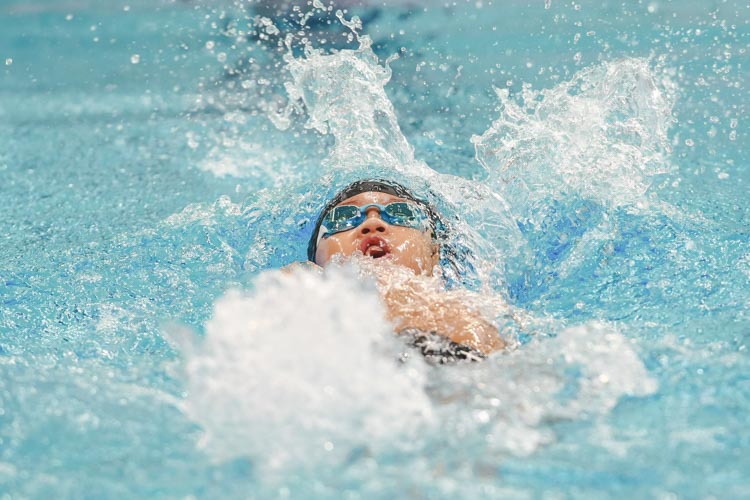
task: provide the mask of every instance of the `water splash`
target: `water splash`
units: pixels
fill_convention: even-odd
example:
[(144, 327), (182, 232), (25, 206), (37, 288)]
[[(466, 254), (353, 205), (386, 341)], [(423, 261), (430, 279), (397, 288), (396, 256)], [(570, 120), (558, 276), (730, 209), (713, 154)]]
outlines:
[[(367, 270), (353, 266), (333, 267), (324, 272), (300, 269), (291, 274), (275, 271), (262, 274), (251, 293), (231, 292), (216, 302), (214, 316), (206, 326), (206, 337), (200, 345), (173, 330), (170, 334), (185, 356), (188, 396), (182, 403), (183, 411), (204, 430), (200, 446), (219, 463), (247, 456), (258, 468), (263, 489), (315, 476), (330, 488), (377, 469), (377, 477), (403, 480), (405, 472), (396, 465), (404, 461), (427, 470), (456, 463), (473, 464), (488, 457), (526, 456), (557, 439), (554, 421), (596, 419), (609, 413), (623, 397), (651, 395), (657, 388), (629, 341), (611, 326), (596, 323), (565, 329), (553, 338), (535, 341), (522, 349), (500, 353), (483, 362), (450, 367), (428, 367), (419, 356), (410, 356), (405, 364), (396, 361), (405, 348), (384, 319), (384, 310), (373, 283), (362, 277)], [(446, 436), (462, 446), (446, 445)], [(445, 480), (454, 480), (456, 473), (450, 472)]]
[(536, 92), (526, 85), (518, 100), (511, 97), (507, 89), (497, 91), (501, 109), (501, 115), (482, 136), (473, 136), (477, 159), (486, 170), (493, 189), (507, 200), (521, 219), (536, 220), (535, 214), (552, 201), (579, 196), (607, 207), (634, 207), (643, 200), (655, 176), (670, 171), (668, 131), (673, 121), (671, 113), (674, 102), (674, 88), (668, 79), (651, 66), (647, 59), (630, 58), (605, 63), (582, 70), (571, 79), (551, 89)]
[[(657, 390), (657, 383), (649, 374), (629, 340), (610, 325), (593, 322), (561, 330), (555, 337), (533, 342), (521, 349), (492, 358), (482, 367), (471, 372), (447, 371), (435, 373), (428, 388), (435, 401), (447, 401), (451, 403), (437, 406), (436, 411), (446, 432), (452, 432), (485, 449), (491, 456), (505, 455), (527, 456), (558, 438), (550, 424), (564, 420), (596, 419), (608, 415), (622, 398), (628, 396), (642, 397), (652, 394)], [(467, 408), (473, 420), (473, 426), (467, 426)], [(477, 456), (475, 449), (467, 454)]]
[(303, 270), (290, 274), (275, 271), (260, 276), (251, 294), (230, 293), (216, 303), (214, 317), (207, 325), (205, 342), (198, 348), (187, 348), (187, 370), (189, 394), (184, 410), (206, 430), (202, 444), (218, 461), (249, 454), (266, 471), (341, 463), (353, 449), (363, 446), (376, 449), (383, 446), (399, 449), (399, 436), (429, 422), (431, 413), (429, 402), (423, 388), (425, 375), (423, 365), (399, 366), (394, 355), (397, 345), (372, 284), (354, 277), (348, 269), (333, 269), (325, 275)]
[(361, 45), (355, 50), (341, 50), (330, 55), (306, 45), (303, 57), (294, 57), (291, 47), (284, 60), (292, 77), (286, 86), (290, 101), (284, 116), (289, 119), (294, 111), (308, 114), (307, 127), (334, 136), (335, 143), (325, 163), (338, 176), (349, 176), (353, 179), (380, 174), (386, 177), (407, 178), (407, 184), (426, 186), (446, 202), (445, 212), (457, 215), (456, 228), (470, 254), (484, 256), (484, 262), (473, 262), (470, 267), (476, 270), (480, 281), (502, 290), (507, 271), (494, 263), (507, 262), (525, 246), (556, 265), (575, 248), (576, 241), (597, 225), (606, 224), (607, 216), (601, 211), (622, 207), (639, 211), (649, 203), (646, 196), (656, 176), (672, 171), (668, 138), (675, 87), (647, 59), (625, 59), (587, 68), (551, 90), (535, 91), (526, 85), (519, 100), (512, 99), (507, 90), (498, 91), (502, 114), (483, 135), (473, 137), (477, 159), (488, 173), (482, 184), (438, 173), (417, 159), (399, 127), (395, 111), (384, 89), (392, 74), (387, 64), (381, 65), (366, 36), (358, 36)]
[(387, 65), (381, 66), (377, 57), (372, 51), (370, 37), (360, 36), (360, 46), (355, 50), (342, 50), (331, 55), (307, 45), (304, 57), (294, 58), (290, 45), (285, 61), (292, 78), (285, 86), (290, 102), (284, 115), (288, 117), (293, 109), (301, 111), (303, 105), (308, 115), (307, 126), (323, 134), (331, 134), (335, 139), (335, 146), (328, 159), (329, 164), (345, 166), (349, 168), (362, 168), (372, 164), (386, 166), (401, 172), (406, 166), (424, 171), (425, 166), (415, 164), (413, 149), (401, 132), (396, 119), (395, 111), (383, 88), (391, 78), (391, 70)]
[[(287, 37), (288, 51), (284, 59), (291, 78), (285, 85), (290, 102), (282, 114), (269, 114), (278, 127), (287, 128), (295, 115), (307, 115), (307, 128), (333, 137), (334, 143), (321, 168), (313, 171), (319, 176), (317, 180), (326, 186), (328, 198), (345, 183), (363, 178), (384, 177), (401, 182), (421, 193), (443, 213), (453, 226), (452, 241), (465, 249), (466, 261), (471, 260), (470, 255), (485, 255), (492, 263), (516, 252), (521, 241), (518, 229), (503, 200), (482, 184), (451, 175), (440, 174), (415, 157), (413, 149), (400, 129), (395, 110), (385, 91), (391, 72), (387, 61), (382, 65), (372, 50), (370, 37), (356, 33), (360, 26), (353, 21), (346, 24), (360, 42), (358, 48), (326, 53), (307, 44), (301, 56), (295, 58), (291, 37)], [(498, 266), (484, 266), (482, 262), (465, 265), (479, 272), (481, 282), (493, 274), (503, 275)], [(503, 277), (487, 280), (497, 284)], [(492, 232), (483, 231), (492, 227)]]

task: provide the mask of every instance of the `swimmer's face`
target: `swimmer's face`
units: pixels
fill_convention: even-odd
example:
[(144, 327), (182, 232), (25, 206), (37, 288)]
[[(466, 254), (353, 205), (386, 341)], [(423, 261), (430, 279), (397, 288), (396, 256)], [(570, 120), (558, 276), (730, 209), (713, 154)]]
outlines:
[[(439, 259), (438, 245), (433, 241), (430, 231), (392, 225), (381, 219), (379, 210), (375, 206), (367, 209), (365, 221), (360, 225), (349, 230), (336, 233), (319, 240), (314, 262), (325, 267), (336, 254), (347, 258), (354, 255), (366, 256), (376, 259), (381, 259), (410, 269), (416, 274), (432, 275), (433, 269)], [(370, 204), (386, 205), (390, 203), (409, 200), (385, 193), (375, 192), (364, 192), (343, 201), (336, 206), (349, 205), (364, 206)]]

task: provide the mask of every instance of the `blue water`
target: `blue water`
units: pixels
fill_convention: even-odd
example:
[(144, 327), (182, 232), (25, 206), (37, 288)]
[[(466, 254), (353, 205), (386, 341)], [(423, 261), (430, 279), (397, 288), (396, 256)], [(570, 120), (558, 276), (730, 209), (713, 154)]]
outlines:
[[(309, 6), (282, 14), (256, 4), (169, 2), (9, 2), (0, 9), (0, 498), (239, 497), (583, 497), (732, 498), (750, 496), (750, 360), (750, 219), (746, 113), (750, 8), (743, 2), (465, 2), (350, 7), (343, 19), (359, 14), (363, 25), (353, 33), (334, 14)], [(466, 253), (464, 285), (483, 296), (509, 303), (515, 312), (503, 331), (518, 347), (477, 365), (448, 368), (391, 364), (394, 346), (373, 291), (346, 269), (319, 275), (280, 276), (268, 271), (304, 258), (311, 220), (327, 196), (348, 180), (374, 173), (407, 180), (456, 221), (455, 245)], [(293, 21), (299, 13), (314, 12), (304, 38)]]

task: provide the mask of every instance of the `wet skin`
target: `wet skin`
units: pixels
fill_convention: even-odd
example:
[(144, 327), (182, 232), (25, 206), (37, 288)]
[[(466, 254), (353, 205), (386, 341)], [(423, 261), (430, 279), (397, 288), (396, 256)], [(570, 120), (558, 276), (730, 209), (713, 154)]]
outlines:
[[(434, 266), (438, 264), (438, 245), (433, 240), (430, 231), (391, 225), (381, 219), (379, 210), (375, 207), (367, 209), (365, 221), (359, 226), (321, 239), (318, 245), (315, 260), (318, 265), (324, 266), (336, 255), (347, 257), (357, 254), (385, 260), (410, 269), (417, 275), (432, 275)], [(349, 205), (363, 206), (370, 204), (386, 205), (393, 202), (410, 201), (387, 193), (371, 192), (363, 192), (343, 201), (336, 206)]]
[[(360, 226), (320, 239), (315, 257), (315, 263), (324, 267), (335, 257), (371, 257), (377, 262), (383, 262), (377, 277), (378, 284), (387, 309), (388, 319), (393, 322), (396, 332), (413, 329), (425, 332), (434, 332), (447, 337), (455, 342), (470, 346), (485, 354), (505, 348), (505, 342), (498, 336), (497, 329), (477, 311), (469, 306), (458, 296), (426, 286), (439, 260), (439, 246), (433, 239), (429, 231), (390, 225), (381, 219), (379, 211), (375, 206), (366, 211), (367, 218)], [(364, 206), (370, 204), (386, 205), (398, 201), (410, 201), (390, 194), (375, 192), (364, 192), (343, 201), (336, 206), (349, 205)], [(400, 278), (393, 265), (410, 270), (415, 275), (410, 279)]]

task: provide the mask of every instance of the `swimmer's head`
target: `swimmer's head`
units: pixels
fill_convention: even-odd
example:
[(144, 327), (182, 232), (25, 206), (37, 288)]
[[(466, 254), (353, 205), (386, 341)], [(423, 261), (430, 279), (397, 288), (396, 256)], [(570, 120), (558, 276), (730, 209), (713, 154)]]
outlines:
[(410, 269), (417, 274), (431, 275), (440, 258), (440, 246), (438, 234), (443, 226), (438, 216), (429, 204), (413, 195), (408, 189), (394, 182), (382, 180), (366, 180), (353, 183), (343, 189), (329, 201), (319, 216), (308, 246), (308, 259), (324, 267), (336, 256), (348, 257), (358, 255), (385, 260)]

